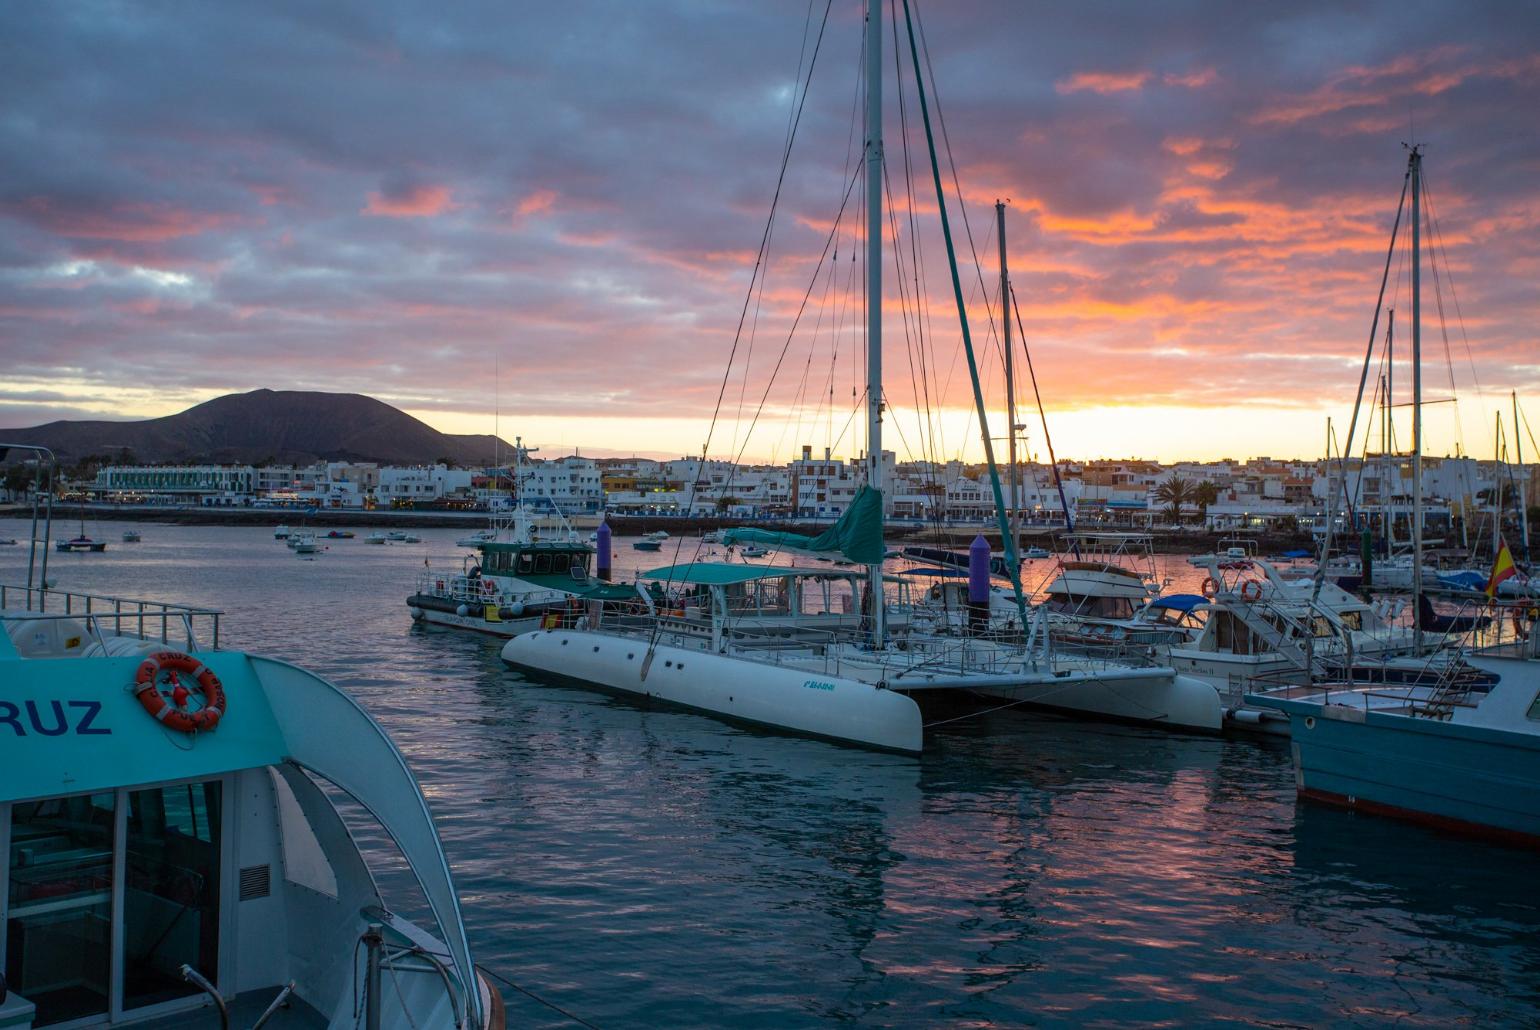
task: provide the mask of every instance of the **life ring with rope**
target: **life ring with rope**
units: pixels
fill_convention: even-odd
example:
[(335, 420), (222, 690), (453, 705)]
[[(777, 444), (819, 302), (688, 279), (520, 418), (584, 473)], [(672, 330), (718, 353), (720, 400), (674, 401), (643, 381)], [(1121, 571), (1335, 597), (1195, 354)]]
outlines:
[(1216, 597), (1219, 590), (1219, 582), (1212, 576), (1206, 576), (1201, 586), (1201, 593), (1207, 599), (1211, 600)]
[(497, 586), (495, 582), (490, 579), (484, 577), (480, 580), (481, 586), (481, 592), (483, 596), (489, 598), (495, 596), (497, 592)]
[(1254, 602), (1261, 599), (1263, 591), (1261, 581), (1254, 579), (1247, 579), (1241, 584), (1240, 593), (1241, 599), (1248, 602)]
[[(167, 727), (188, 733), (215, 729), (226, 710), (227, 701), (222, 684), (213, 671), (195, 657), (179, 652), (166, 651), (151, 654), (141, 664), (136, 672), (134, 693), (147, 712)], [(203, 706), (195, 711), (187, 711), (187, 703), (193, 692), (182, 682), (181, 673), (189, 676), (203, 696)], [(169, 696), (161, 690), (162, 673), (171, 672), (170, 682), (172, 687)]]

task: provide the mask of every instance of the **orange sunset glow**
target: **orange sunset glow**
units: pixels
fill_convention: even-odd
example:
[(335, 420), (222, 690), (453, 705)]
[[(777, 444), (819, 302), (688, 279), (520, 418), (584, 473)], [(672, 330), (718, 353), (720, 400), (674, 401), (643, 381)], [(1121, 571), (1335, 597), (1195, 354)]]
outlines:
[[(32, 39), (2, 71), (17, 114), (2, 124), (0, 334), (10, 373), (0, 393), (0, 425), (164, 415), (224, 393), (261, 387), (350, 391), (379, 397), (446, 431), (518, 433), (543, 447), (602, 455), (699, 453), (780, 461), (805, 443), (852, 455), (862, 449), (864, 227), (848, 194), (861, 133), (857, 96), (862, 6), (834, 4), (815, 60), (801, 20), (749, 5), (620, 11), (613, 41), (571, 34), (553, 10), (508, 27), (403, 20), (392, 36), (257, 13), (176, 25), (147, 10), (127, 22), (72, 20), (49, 8), (4, 13), (10, 39)], [(1009, 262), (1026, 343), (1059, 455), (1182, 458), (1321, 455), (1329, 417), (1341, 428), (1350, 417), (1404, 169), (1403, 141), (1424, 143), (1430, 200), (1422, 303), (1426, 393), (1458, 402), (1428, 414), (1428, 451), (1491, 456), (1493, 414), (1514, 390), (1526, 409), (1540, 401), (1538, 144), (1529, 120), (1540, 88), (1540, 58), (1509, 23), (1428, 10), (1381, 34), (1374, 12), (1223, 10), (1223, 17), (1117, 8), (1120, 32), (1107, 37), (1095, 12), (966, 4), (931, 11), (924, 29), (946, 141), (947, 196), (992, 425), (1005, 421), (993, 203), (1006, 200)], [(891, 446), (903, 456), (982, 456), (911, 78), (889, 71), (886, 380)], [(1404, 255), (1393, 263), (1385, 304), (1398, 312), (1397, 389), (1410, 386), (1410, 279)], [(791, 122), (798, 126), (760, 270), (755, 266)], [(1030, 451), (1044, 434), (1029, 384), (1017, 384)], [(275, 59), (305, 41), (299, 66)]]

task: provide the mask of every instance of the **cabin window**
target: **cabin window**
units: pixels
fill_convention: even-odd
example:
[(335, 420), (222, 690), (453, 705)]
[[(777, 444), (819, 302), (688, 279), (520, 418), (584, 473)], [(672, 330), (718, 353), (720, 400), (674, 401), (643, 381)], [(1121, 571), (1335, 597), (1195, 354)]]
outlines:
[(10, 989), (36, 1004), (35, 1026), (107, 1014), (110, 998), (112, 908), (116, 806), (113, 792), (14, 804), (11, 809), (8, 906), (5, 975)]
[(1526, 714), (1527, 719), (1540, 721), (1540, 694), (1537, 695)]
[(1338, 618), (1346, 629), (1350, 631), (1360, 631), (1363, 627), (1361, 611), (1347, 611), (1339, 613)]
[(517, 571), (521, 575), (525, 575), (532, 574), (534, 570), (534, 560), (533, 556), (527, 553), (519, 553)]
[(1218, 612), (1212, 620), (1214, 627), (1214, 640), (1217, 651), (1241, 655), (1251, 655), (1254, 651), (1253, 636), (1250, 630), (1227, 612)]
[(534, 570), (535, 574), (549, 574), (551, 571), (551, 556), (547, 554), (540, 554), (535, 557)]
[(132, 1009), (199, 994), (200, 990), (180, 977), (181, 966), (186, 963), (213, 979), (218, 969), (221, 821), (221, 783), (214, 781), (128, 792), (127, 871), (123, 901), (122, 1008)]

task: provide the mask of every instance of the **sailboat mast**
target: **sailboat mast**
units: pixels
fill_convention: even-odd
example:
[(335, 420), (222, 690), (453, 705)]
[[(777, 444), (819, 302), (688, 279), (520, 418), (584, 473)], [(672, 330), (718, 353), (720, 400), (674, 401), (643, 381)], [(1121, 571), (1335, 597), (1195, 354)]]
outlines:
[[(868, 424), (867, 485), (879, 492), (884, 488), (882, 461), (882, 249), (881, 228), (883, 224), (882, 190), (883, 176), (881, 25), (881, 8), (878, 0), (868, 0), (866, 47), (867, 103), (865, 153), (865, 169), (867, 198), (867, 392)], [(881, 560), (869, 567), (873, 640), (874, 647), (884, 647), (886, 633)]]
[(1423, 550), (1422, 411), (1420, 293), (1420, 231), (1422, 215), (1420, 206), (1421, 160), (1420, 147), (1413, 145), (1410, 156), (1412, 232), (1411, 287), (1412, 319), (1413, 436), (1413, 509), (1412, 524), (1413, 546), (1412, 587), (1414, 618), (1414, 645), (1416, 654), (1422, 654), (1422, 620), (1421, 615)]
[(1516, 391), (1511, 391), (1515, 443), (1515, 461), (1519, 474), (1523, 479), (1524, 488), (1518, 491), (1516, 499), (1521, 535), (1521, 558), (1527, 563), (1529, 559), (1529, 530), (1527, 518), (1528, 485), (1529, 479), (1525, 471), (1522, 453), (1522, 439), (1520, 415)]
[(1010, 508), (1009, 529), (1015, 550), (1019, 555), (1019, 515), (1021, 504), (1017, 448), (1017, 416), (1011, 331), (1010, 300), (1006, 239), (1005, 204), (997, 199), (996, 206), (999, 243), (1000, 289), (1003, 333), (1002, 341), (1005, 358), (1005, 373), (1007, 401)]

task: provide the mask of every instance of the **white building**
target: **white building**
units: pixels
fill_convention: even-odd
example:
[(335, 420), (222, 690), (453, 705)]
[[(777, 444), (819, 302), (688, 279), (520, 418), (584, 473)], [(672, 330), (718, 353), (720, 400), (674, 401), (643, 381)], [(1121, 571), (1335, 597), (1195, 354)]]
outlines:
[(553, 508), (565, 514), (595, 513), (604, 510), (605, 496), (600, 468), (594, 460), (575, 455), (522, 466), (519, 488), (521, 500), (532, 509)]

